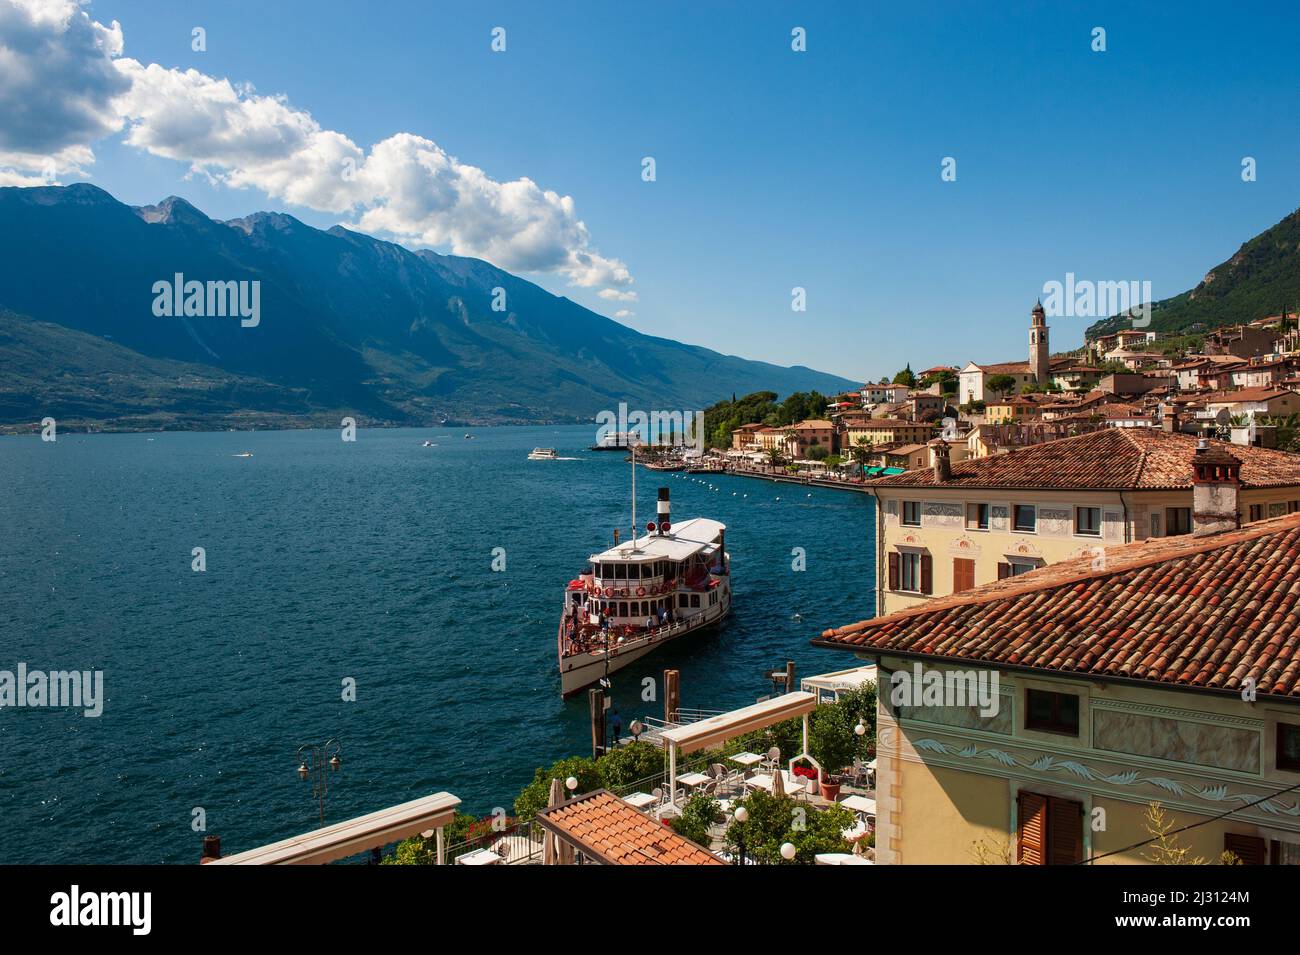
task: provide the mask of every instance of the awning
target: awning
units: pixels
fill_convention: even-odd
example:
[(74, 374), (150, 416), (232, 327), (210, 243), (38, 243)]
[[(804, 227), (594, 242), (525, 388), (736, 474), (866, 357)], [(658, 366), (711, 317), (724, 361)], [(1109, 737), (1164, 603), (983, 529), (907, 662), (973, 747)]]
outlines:
[(883, 469), (882, 475), (889, 476), (905, 473), (905, 469), (894, 467), (887, 467)]
[(868, 475), (879, 475), (883, 469), (879, 466), (872, 466), (867, 468), (866, 473)]
[(811, 712), (817, 705), (816, 695), (808, 692), (795, 691), (758, 703), (664, 731), (660, 735), (666, 744), (674, 744), (685, 754), (701, 749), (717, 746), (730, 739)]
[(387, 808), (264, 846), (212, 861), (209, 865), (299, 865), (322, 864), (405, 839), (432, 828), (439, 829), (450, 823), (461, 800), (449, 792), (440, 792), (422, 798)]

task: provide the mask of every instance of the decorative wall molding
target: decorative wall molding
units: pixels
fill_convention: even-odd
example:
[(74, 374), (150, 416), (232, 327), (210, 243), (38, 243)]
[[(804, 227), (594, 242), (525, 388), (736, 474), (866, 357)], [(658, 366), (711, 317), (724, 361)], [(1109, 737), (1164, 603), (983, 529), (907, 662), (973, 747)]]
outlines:
[[(1092, 767), (1077, 759), (1064, 758), (1044, 753), (1029, 759), (995, 747), (981, 747), (973, 742), (958, 746), (933, 738), (910, 740), (912, 747), (919, 753), (932, 753), (952, 760), (958, 768), (961, 762), (991, 764), (1006, 770), (1027, 771), (1087, 783), (1108, 785), (1122, 792), (1139, 787), (1150, 787), (1155, 798), (1164, 793), (1183, 800), (1185, 805), (1194, 800), (1222, 807), (1243, 806), (1260, 799), (1263, 794), (1233, 791), (1228, 784), (1204, 785), (1134, 769), (1117, 772), (1106, 772)], [(1300, 819), (1300, 800), (1274, 797), (1261, 802), (1251, 808), (1267, 815)], [(1206, 808), (1193, 806), (1191, 811), (1204, 812)]]

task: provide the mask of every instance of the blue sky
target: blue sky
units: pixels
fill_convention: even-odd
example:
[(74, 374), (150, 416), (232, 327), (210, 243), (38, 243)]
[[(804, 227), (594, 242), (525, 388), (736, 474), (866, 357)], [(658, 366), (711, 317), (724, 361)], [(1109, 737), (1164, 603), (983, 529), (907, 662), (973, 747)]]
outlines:
[[(634, 328), (735, 354), (873, 380), (900, 367), (1020, 358), (1026, 353), (1028, 312), (1046, 280), (1149, 280), (1158, 299), (1187, 289), (1246, 240), (1300, 206), (1296, 12), (1282, 5), (1246, 5), (1014, 4), (719, 3), (407, 3), (96, 0), (87, 10), (99, 22), (120, 21), (128, 58), (254, 84), (364, 148), (402, 131), (417, 134), (502, 183), (522, 176), (573, 200), (595, 251), (626, 264), (638, 300), (625, 305), (603, 300), (556, 271), (524, 274), (607, 315), (628, 307)], [(120, 133), (96, 142), (86, 177), (133, 204), (176, 193), (220, 219), (274, 207), (323, 227), (349, 218), (188, 174), (188, 164), (122, 144)], [(1087, 320), (1055, 319), (1053, 347), (1075, 347)], [(806, 27), (808, 52), (791, 51), (790, 30)], [(807, 288), (807, 312), (789, 309), (793, 286)], [(507, 29), (506, 53), (488, 48), (495, 25)], [(657, 182), (641, 181), (643, 156), (656, 158)], [(1240, 178), (1245, 155), (1259, 163), (1256, 183)], [(957, 159), (957, 181), (941, 182), (940, 162)], [(190, 50), (194, 26), (207, 30), (207, 51)], [(1106, 53), (1089, 48), (1096, 25), (1106, 29)]]

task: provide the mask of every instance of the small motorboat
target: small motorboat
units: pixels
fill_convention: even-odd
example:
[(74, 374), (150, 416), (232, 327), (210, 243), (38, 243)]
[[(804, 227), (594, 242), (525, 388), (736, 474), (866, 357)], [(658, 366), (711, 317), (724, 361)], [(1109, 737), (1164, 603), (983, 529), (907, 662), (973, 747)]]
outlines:
[(535, 448), (528, 454), (528, 460), (555, 460), (559, 457), (555, 448)]
[(236, 453), (233, 456), (237, 458), (249, 458), (253, 457), (253, 452), (249, 451), (242, 452)]

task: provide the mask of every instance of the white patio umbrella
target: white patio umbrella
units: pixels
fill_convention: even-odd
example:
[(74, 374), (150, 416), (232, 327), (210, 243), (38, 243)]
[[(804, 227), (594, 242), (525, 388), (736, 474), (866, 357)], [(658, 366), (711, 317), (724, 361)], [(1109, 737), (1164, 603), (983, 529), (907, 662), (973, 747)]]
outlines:
[[(543, 865), (555, 865), (559, 863), (557, 837), (548, 831), (543, 831)], [(557, 778), (552, 780), (548, 796), (548, 808), (556, 806), (564, 801), (563, 786), (560, 780)]]

